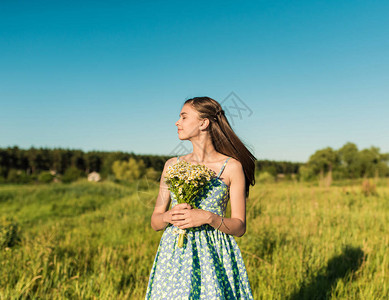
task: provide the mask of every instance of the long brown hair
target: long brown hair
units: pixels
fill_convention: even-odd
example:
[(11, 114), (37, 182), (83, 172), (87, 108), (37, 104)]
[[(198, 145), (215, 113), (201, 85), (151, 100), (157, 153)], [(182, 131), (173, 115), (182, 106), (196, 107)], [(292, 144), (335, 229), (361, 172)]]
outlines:
[(193, 106), (193, 108), (197, 110), (200, 118), (206, 118), (210, 120), (209, 128), (211, 139), (214, 147), (216, 151), (223, 154), (234, 158), (242, 164), (245, 176), (245, 187), (246, 197), (249, 197), (249, 189), (250, 185), (255, 186), (255, 163), (256, 159), (253, 154), (249, 151), (232, 129), (223, 109), (217, 101), (209, 97), (195, 97), (185, 101), (184, 105), (189, 104)]

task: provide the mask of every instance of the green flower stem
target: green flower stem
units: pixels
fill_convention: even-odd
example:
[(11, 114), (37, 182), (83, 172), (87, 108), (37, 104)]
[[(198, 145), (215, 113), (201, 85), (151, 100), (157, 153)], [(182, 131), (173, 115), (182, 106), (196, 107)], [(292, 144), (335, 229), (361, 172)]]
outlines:
[(179, 234), (178, 243), (178, 247), (181, 248), (183, 247), (184, 239), (184, 238), (186, 235), (186, 233), (182, 233), (184, 234)]

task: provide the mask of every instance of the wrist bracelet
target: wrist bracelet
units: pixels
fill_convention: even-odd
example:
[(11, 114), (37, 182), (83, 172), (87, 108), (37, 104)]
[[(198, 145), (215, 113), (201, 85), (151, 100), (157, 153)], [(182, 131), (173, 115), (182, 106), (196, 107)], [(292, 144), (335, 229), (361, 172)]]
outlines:
[(223, 222), (223, 217), (221, 217), (221, 221), (220, 225), (215, 229), (218, 230), (220, 228)]

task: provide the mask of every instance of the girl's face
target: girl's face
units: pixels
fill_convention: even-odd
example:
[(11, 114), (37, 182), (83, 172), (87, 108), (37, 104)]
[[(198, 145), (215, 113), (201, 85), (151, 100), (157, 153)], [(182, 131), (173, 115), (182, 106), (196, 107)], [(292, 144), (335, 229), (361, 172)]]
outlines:
[(185, 104), (182, 109), (179, 116), (179, 120), (175, 123), (178, 129), (178, 137), (182, 140), (186, 140), (198, 135), (200, 131), (200, 127), (202, 123), (202, 120), (200, 120), (197, 112), (191, 105), (187, 104)]

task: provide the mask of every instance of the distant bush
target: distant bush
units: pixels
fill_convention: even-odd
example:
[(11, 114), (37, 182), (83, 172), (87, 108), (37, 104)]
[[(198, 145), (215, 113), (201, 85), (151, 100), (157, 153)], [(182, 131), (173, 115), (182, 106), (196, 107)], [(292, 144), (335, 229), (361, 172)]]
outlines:
[(299, 179), (302, 181), (310, 181), (316, 178), (316, 176), (314, 172), (310, 167), (303, 165), (304, 166), (300, 166), (299, 171)]
[(69, 183), (75, 181), (80, 178), (85, 176), (84, 172), (73, 166), (72, 166), (67, 169), (62, 177), (62, 182), (67, 183)]
[(51, 173), (47, 171), (44, 171), (40, 173), (38, 177), (38, 181), (44, 183), (48, 183), (52, 182), (54, 177)]
[(11, 247), (17, 244), (21, 241), (19, 224), (11, 219), (3, 216), (0, 220), (0, 249), (6, 248), (7, 247)]
[(332, 173), (332, 178), (335, 180), (339, 180), (346, 179), (347, 177), (347, 175), (343, 169), (339, 169), (341, 170), (334, 170)]
[(154, 169), (155, 168), (150, 167), (146, 169), (146, 171), (145, 175), (148, 180), (158, 181), (160, 179), (162, 172), (159, 172)]
[(35, 182), (38, 181), (38, 175), (36, 174), (33, 174), (29, 175), (29, 177), (31, 182)]
[(26, 173), (24, 170), (10, 169), (9, 173), (8, 171), (7, 182), (12, 183), (28, 183), (32, 180), (31, 179)]
[(258, 178), (258, 182), (265, 183), (270, 183), (275, 181), (275, 179), (273, 175), (268, 172), (260, 172)]
[(131, 157), (128, 161), (124, 161), (118, 160), (114, 162), (112, 166), (112, 170), (116, 178), (116, 179), (126, 181), (134, 181), (140, 179), (141, 179), (144, 175), (145, 177), (147, 170), (149, 175), (155, 175), (151, 169), (150, 170), (146, 169), (145, 163), (141, 160), (137, 161), (137, 160)]
[(275, 166), (265, 166), (267, 167), (263, 167), (260, 171), (262, 173), (266, 173), (264, 172), (268, 173), (274, 177), (278, 176), (277, 175), (277, 170)]

